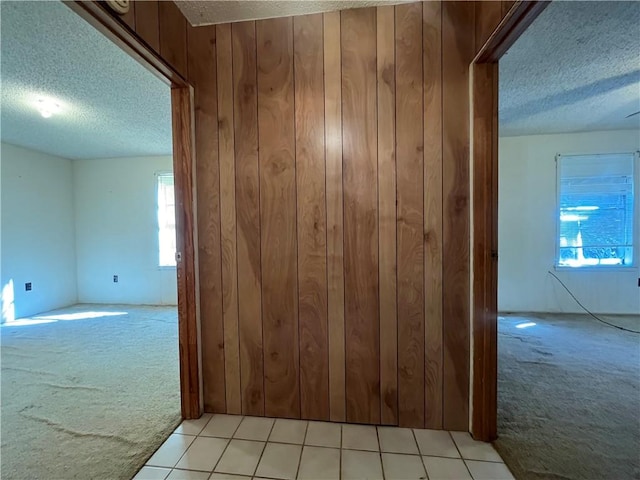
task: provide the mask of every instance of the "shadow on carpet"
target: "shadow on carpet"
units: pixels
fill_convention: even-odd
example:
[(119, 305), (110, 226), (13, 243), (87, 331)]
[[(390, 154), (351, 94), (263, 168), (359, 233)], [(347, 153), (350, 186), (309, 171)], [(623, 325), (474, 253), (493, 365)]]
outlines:
[[(499, 318), (498, 357), (498, 439), (494, 445), (518, 480), (549, 479), (614, 479), (619, 480), (640, 479), (640, 336), (605, 326), (586, 315), (504, 315)], [(640, 326), (640, 317), (606, 317), (610, 321), (638, 330)], [(536, 325), (523, 328), (515, 327), (530, 322)]]
[(177, 319), (176, 307), (160, 307), (79, 305), (31, 317), (31, 321), (0, 327), (1, 343), (1, 479), (130, 479), (180, 422), (180, 412)]

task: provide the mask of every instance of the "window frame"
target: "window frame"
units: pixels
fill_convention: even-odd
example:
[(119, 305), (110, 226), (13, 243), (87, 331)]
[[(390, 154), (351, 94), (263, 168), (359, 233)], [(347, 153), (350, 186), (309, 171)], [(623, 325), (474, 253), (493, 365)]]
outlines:
[[(155, 258), (156, 268), (159, 270), (176, 270), (177, 266), (177, 262), (175, 259), (175, 252), (174, 255), (174, 265), (161, 265), (160, 260), (160, 227), (158, 215), (160, 205), (159, 204), (159, 191), (160, 185), (159, 178), (163, 176), (170, 176), (174, 177), (174, 190), (175, 188), (175, 173), (171, 170), (162, 170), (154, 172), (155, 190), (155, 223), (156, 227), (155, 242)], [(175, 204), (175, 189), (174, 191), (174, 206)], [(176, 235), (177, 233), (177, 226), (176, 228)], [(176, 248), (177, 250), (177, 243)]]
[[(640, 264), (639, 260), (640, 250), (640, 220), (638, 219), (640, 212), (640, 195), (638, 189), (640, 182), (640, 151), (626, 151), (611, 151), (603, 153), (556, 153), (555, 158), (556, 202), (554, 214), (556, 227), (554, 241), (555, 248), (554, 269), (558, 271), (570, 271), (574, 272), (583, 271), (596, 271), (600, 272), (619, 271), (629, 271), (638, 268)], [(632, 166), (632, 185), (634, 198), (633, 203), (632, 229), (633, 237), (632, 242), (633, 262), (629, 265), (593, 265), (577, 267), (573, 267), (565, 265), (559, 265), (560, 253), (560, 232), (561, 228), (560, 221), (561, 192), (560, 163), (561, 157), (576, 156), (608, 156), (611, 155), (633, 155)]]

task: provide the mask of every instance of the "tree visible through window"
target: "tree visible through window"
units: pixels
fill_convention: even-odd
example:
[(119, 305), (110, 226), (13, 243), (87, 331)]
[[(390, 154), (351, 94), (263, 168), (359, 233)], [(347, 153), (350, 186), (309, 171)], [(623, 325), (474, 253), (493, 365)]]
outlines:
[(176, 239), (174, 178), (172, 173), (162, 173), (157, 175), (157, 203), (159, 259), (159, 266), (163, 267), (176, 266)]
[(606, 155), (558, 155), (559, 208), (558, 249), (557, 266), (565, 267), (633, 266), (634, 200), (634, 154), (608, 154)]

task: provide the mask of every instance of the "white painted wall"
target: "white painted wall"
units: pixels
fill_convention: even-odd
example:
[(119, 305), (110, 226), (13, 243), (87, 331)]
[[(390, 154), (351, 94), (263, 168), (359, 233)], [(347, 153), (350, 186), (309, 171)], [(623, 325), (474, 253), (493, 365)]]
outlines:
[[(2, 323), (12, 316), (18, 318), (73, 304), (77, 302), (73, 184), (72, 161), (3, 143), (0, 152), (2, 158), (1, 169), (1, 281), (3, 292)], [(25, 291), (26, 282), (32, 282), (32, 291)], [(12, 282), (13, 296), (9, 286)]]
[[(499, 138), (499, 257), (498, 310), (505, 312), (583, 312), (556, 280), (548, 274), (549, 269), (555, 273), (587, 308), (596, 313), (640, 313), (640, 290), (638, 286), (639, 268), (608, 270), (554, 270), (556, 233), (556, 154), (584, 154), (629, 152), (640, 150), (640, 132), (629, 130), (568, 134), (511, 137)], [(636, 262), (640, 262), (640, 238), (638, 225), (636, 225), (635, 256)], [(636, 184), (636, 201), (640, 196), (640, 184)], [(637, 216), (640, 224), (640, 209)]]
[[(155, 173), (172, 171), (172, 158), (168, 156), (87, 160), (74, 161), (75, 206), (77, 259), (78, 298), (80, 303), (177, 304), (176, 268), (158, 268), (158, 236)], [(113, 275), (119, 275), (119, 283), (113, 283)]]

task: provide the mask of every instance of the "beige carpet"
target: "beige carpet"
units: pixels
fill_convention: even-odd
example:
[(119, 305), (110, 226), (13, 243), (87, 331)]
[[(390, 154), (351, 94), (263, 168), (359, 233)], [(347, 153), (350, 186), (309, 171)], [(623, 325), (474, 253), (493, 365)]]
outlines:
[[(517, 480), (623, 480), (640, 479), (640, 336), (605, 326), (586, 315), (543, 315), (505, 316), (499, 320), (498, 367), (498, 439), (494, 444)], [(607, 321), (640, 331), (640, 316), (615, 317), (606, 316)]]
[(79, 305), (35, 316), (23, 324), (0, 327), (1, 343), (1, 426), (0, 473), (2, 479), (130, 479), (176, 426), (180, 419), (177, 314), (175, 307), (148, 307), (117, 305)]

